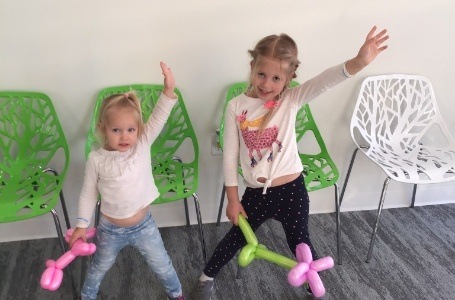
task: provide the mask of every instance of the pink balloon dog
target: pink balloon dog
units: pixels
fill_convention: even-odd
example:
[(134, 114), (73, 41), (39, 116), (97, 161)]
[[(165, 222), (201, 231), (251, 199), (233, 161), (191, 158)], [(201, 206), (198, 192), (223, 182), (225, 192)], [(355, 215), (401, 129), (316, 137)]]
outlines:
[[(46, 263), (47, 269), (43, 273), (40, 280), (40, 284), (42, 288), (47, 290), (54, 291), (58, 289), (61, 284), (63, 277), (63, 269), (69, 264), (78, 256), (87, 256), (93, 254), (96, 250), (96, 245), (92, 243), (86, 243), (79, 239), (73, 244), (71, 249), (61, 256), (57, 261), (51, 260), (47, 260)], [(88, 228), (87, 231), (87, 238), (91, 238), (95, 236), (96, 230), (95, 228)], [(65, 238), (67, 242), (68, 242), (74, 230), (72, 228), (67, 231)]]
[(334, 263), (333, 259), (329, 256), (313, 261), (311, 251), (308, 245), (304, 243), (302, 243), (297, 246), (296, 251), (297, 265), (292, 268), (288, 274), (288, 282), (293, 286), (300, 286), (308, 280), (309, 285), (314, 296), (318, 298), (323, 296), (325, 293), (325, 289), (321, 280), (318, 273), (319, 272), (333, 267)]

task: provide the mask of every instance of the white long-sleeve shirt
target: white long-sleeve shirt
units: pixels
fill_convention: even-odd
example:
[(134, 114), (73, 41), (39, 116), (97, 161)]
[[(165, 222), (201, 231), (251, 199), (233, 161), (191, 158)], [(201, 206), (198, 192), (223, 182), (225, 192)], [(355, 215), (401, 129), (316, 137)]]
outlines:
[[(223, 162), (225, 181), (225, 186), (238, 186), (238, 170), (239, 160), (246, 186), (254, 188), (264, 187), (264, 194), (273, 180), (279, 177), (304, 171), (299, 155), (295, 130), (296, 116), (301, 107), (325, 91), (350, 77), (344, 63), (328, 69), (317, 76), (296, 87), (285, 90), (282, 95), (277, 108), (258, 139), (258, 131), (262, 118), (267, 114), (268, 109), (264, 107), (264, 101), (258, 98), (252, 98), (242, 94), (234, 98), (228, 103), (225, 114)], [(257, 181), (259, 177), (267, 178), (265, 183)]]
[(76, 227), (87, 228), (91, 221), (99, 194), (102, 200), (101, 212), (109, 217), (120, 219), (131, 217), (158, 198), (159, 194), (152, 175), (150, 148), (164, 126), (177, 99), (172, 99), (162, 93), (152, 113), (144, 127), (144, 132), (138, 139), (135, 146), (125, 152), (111, 151), (101, 148), (91, 152), (86, 163), (84, 180), (79, 200), (78, 215)]

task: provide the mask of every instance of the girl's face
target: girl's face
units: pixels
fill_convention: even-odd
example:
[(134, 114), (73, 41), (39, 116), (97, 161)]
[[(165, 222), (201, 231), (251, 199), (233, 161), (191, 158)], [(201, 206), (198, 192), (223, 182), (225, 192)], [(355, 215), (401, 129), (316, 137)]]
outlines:
[(130, 109), (120, 108), (112, 108), (108, 115), (108, 119), (106, 123), (105, 130), (105, 137), (106, 143), (104, 148), (107, 150), (112, 151), (126, 152), (127, 151), (136, 145), (138, 137), (138, 124), (137, 119), (134, 113)]
[(251, 81), (253, 89), (251, 91), (248, 96), (261, 99), (265, 101), (272, 100), (278, 100), (280, 94), (289, 82), (288, 74), (286, 72), (287, 64), (277, 59), (265, 57), (261, 57), (259, 62), (252, 68)]

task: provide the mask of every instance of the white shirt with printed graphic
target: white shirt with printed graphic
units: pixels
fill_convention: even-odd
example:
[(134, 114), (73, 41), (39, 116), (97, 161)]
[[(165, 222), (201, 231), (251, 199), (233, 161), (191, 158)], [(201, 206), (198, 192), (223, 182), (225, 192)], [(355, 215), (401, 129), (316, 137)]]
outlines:
[[(239, 159), (246, 187), (264, 188), (264, 193), (274, 179), (303, 171), (303, 166), (299, 156), (295, 130), (296, 116), (301, 107), (332, 87), (351, 77), (347, 71), (344, 63), (328, 69), (317, 76), (296, 87), (285, 90), (282, 95), (277, 108), (258, 139), (257, 133), (262, 120), (267, 113), (269, 109), (264, 107), (265, 102), (258, 98), (252, 98), (242, 94), (234, 98), (228, 103), (225, 114), (223, 162), (225, 181), (225, 186), (238, 186), (238, 171)], [(257, 181), (259, 177), (267, 178), (265, 183)]]

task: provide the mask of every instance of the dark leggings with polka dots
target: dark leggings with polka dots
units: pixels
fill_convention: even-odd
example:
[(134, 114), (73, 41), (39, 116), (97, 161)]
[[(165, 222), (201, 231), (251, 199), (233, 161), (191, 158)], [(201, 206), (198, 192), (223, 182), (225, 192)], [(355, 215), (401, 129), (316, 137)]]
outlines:
[[(309, 237), (308, 227), (309, 207), (309, 199), (307, 191), (304, 184), (303, 175), (289, 183), (280, 186), (267, 188), (267, 194), (262, 194), (263, 188), (246, 188), (246, 189), (241, 201), (242, 205), (248, 216), (248, 221), (253, 231), (256, 231), (262, 223), (268, 219), (273, 218), (281, 223), (285, 232), (288, 245), (295, 256), (296, 245), (303, 242), (309, 245), (314, 258), (317, 258)], [(233, 226), (230, 230), (219, 243), (204, 270), (204, 274), (214, 278), (218, 274), (222, 267), (226, 264), (234, 257), (238, 250), (246, 244), (246, 240), (238, 226)]]

